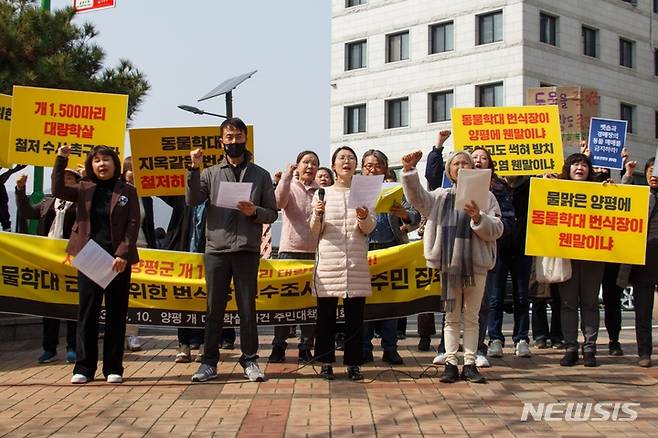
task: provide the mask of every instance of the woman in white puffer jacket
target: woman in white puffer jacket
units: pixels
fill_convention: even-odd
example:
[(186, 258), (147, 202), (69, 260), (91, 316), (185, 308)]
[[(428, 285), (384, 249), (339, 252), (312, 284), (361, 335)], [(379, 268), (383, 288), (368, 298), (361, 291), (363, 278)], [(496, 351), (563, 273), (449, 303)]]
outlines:
[(323, 202), (319, 199), (322, 192), (314, 194), (314, 211), (310, 219), (311, 231), (319, 240), (313, 279), (314, 294), (317, 298), (317, 313), (315, 359), (322, 363), (321, 376), (329, 381), (334, 378), (332, 364), (335, 360), (335, 352), (336, 310), (339, 298), (343, 299), (346, 326), (345, 331), (344, 360), (349, 378), (353, 380), (361, 380), (360, 366), (363, 359), (362, 346), (365, 297), (371, 296), (371, 280), (367, 258), (368, 250), (368, 234), (374, 230), (376, 224), (374, 215), (366, 208), (348, 209), (347, 205), (351, 184), (357, 165), (356, 153), (348, 146), (341, 146), (332, 155), (332, 167), (336, 175), (336, 180), (334, 185), (325, 189)]

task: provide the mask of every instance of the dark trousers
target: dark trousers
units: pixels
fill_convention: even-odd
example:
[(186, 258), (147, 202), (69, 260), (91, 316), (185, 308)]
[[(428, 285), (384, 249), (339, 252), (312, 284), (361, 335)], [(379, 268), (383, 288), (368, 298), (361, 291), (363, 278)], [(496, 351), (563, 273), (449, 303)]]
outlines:
[(184, 345), (188, 345), (197, 344), (199, 345), (204, 343), (204, 329), (188, 328), (179, 328), (177, 331), (177, 335), (179, 344)]
[(243, 252), (204, 255), (205, 273), (208, 296), (204, 337), (204, 352), (202, 363), (215, 367), (219, 361), (219, 345), (231, 280), (232, 278), (236, 289), (232, 292), (232, 299), (236, 300), (240, 322), (240, 340), (242, 355), (239, 362), (244, 365), (245, 360), (257, 360), (258, 338), (256, 314), (257, 277), (260, 257), (258, 253), (242, 251)]
[(116, 374), (123, 375), (123, 360), (126, 324), (126, 320), (131, 273), (130, 266), (124, 271), (118, 274), (104, 290), (82, 273), (78, 273), (79, 311), (76, 351), (77, 360), (74, 369), (74, 374), (82, 374), (91, 379), (93, 378), (96, 372), (98, 359), (98, 343), (99, 319), (103, 297), (105, 301), (105, 331), (103, 343), (103, 375)]
[(635, 313), (635, 323), (636, 337), (638, 352), (638, 356), (651, 356), (653, 348), (652, 337), (652, 314), (656, 284), (640, 283), (634, 286), (633, 292)]
[[(178, 342), (182, 345), (199, 345), (204, 344), (204, 329), (190, 328), (179, 328), (177, 331)], [(234, 328), (224, 328), (221, 332), (220, 342), (229, 341), (234, 342), (236, 338), (236, 332)]]
[(515, 344), (522, 340), (528, 341), (529, 323), (529, 280), (532, 264), (532, 258), (528, 256), (520, 256), (508, 257), (500, 253), (492, 273), (494, 276), (491, 289), (489, 293), (489, 309), (488, 332), (490, 341), (495, 340), (505, 341), (502, 331), (504, 304), (508, 272), (511, 272), (513, 284), (513, 306), (514, 322), (512, 340)]
[(434, 313), (422, 313), (417, 315), (417, 330), (418, 336), (423, 337), (430, 337), (436, 334), (435, 319)]
[(562, 329), (566, 350), (570, 352), (577, 352), (579, 347), (578, 336), (579, 317), (578, 311), (580, 308), (580, 326), (584, 337), (583, 352), (589, 352), (596, 353), (596, 344), (600, 321), (600, 315), (598, 301), (598, 294), (603, 276), (603, 262), (576, 260), (571, 260), (572, 274), (571, 279), (559, 284), (559, 290), (561, 302), (561, 317)]
[(381, 346), (383, 351), (397, 351), (397, 335), (398, 319), (388, 319), (386, 320), (382, 320), (365, 322), (364, 325), (363, 349), (364, 353), (372, 353), (373, 349), (372, 341), (376, 330), (381, 334)]
[[(42, 344), (43, 350), (47, 352), (56, 353), (59, 340), (60, 319), (43, 318), (43, 329)], [(64, 321), (67, 329), (66, 334), (66, 351), (76, 350), (76, 337), (77, 321)]]
[[(561, 322), (561, 307), (559, 291), (557, 284), (550, 284), (550, 290), (551, 298), (534, 298), (532, 309), (532, 324), (533, 338), (536, 342), (541, 340), (545, 341), (550, 340), (552, 344), (558, 344), (563, 340)], [(547, 306), (550, 299), (551, 315), (550, 328), (547, 313)]]
[(611, 263), (605, 263), (602, 285), (602, 292), (604, 308), (604, 323), (609, 337), (610, 343), (618, 343), (622, 319), (621, 300), (623, 288), (617, 286), (616, 282), (619, 270), (619, 264)]
[[(344, 355), (343, 363), (347, 366), (360, 366), (363, 361), (362, 341), (365, 304), (365, 297), (349, 297), (342, 300), (345, 318), (345, 332)], [(336, 315), (338, 298), (327, 298), (317, 298), (317, 314), (315, 359), (321, 363), (328, 364), (335, 362), (335, 349)]]
[[(315, 336), (315, 325), (311, 324), (309, 325), (301, 325), (301, 334), (298, 346), (299, 350), (310, 350), (313, 348)], [(271, 345), (281, 347), (285, 349), (288, 345), (286, 340), (290, 331), (290, 326), (275, 326), (274, 331), (274, 337)], [(295, 260), (315, 260), (315, 253), (310, 253), (280, 252), (277, 259)]]

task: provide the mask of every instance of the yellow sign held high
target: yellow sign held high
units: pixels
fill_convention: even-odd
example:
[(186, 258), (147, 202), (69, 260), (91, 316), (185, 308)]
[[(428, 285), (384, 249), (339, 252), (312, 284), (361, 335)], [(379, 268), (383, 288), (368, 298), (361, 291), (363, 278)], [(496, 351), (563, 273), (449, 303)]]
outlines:
[(8, 160), (13, 163), (52, 167), (58, 147), (67, 145), (72, 149), (68, 164), (73, 167), (84, 162), (88, 153), (93, 147), (101, 145), (112, 147), (122, 158), (127, 117), (128, 95), (16, 86), (13, 90), (12, 120), (10, 132)]
[(534, 256), (563, 257), (562, 258), (632, 264), (645, 264), (645, 258), (648, 222), (648, 210), (649, 188), (645, 186), (621, 185), (537, 178), (533, 178), (531, 182), (527, 223), (526, 254)]
[(560, 120), (557, 106), (524, 106), (520, 107), (452, 108), (452, 120), (455, 150), (471, 151), (478, 146), (485, 148), (491, 154), (496, 173), (500, 176), (517, 175), (535, 175), (559, 170), (563, 162), (563, 152), (560, 128)]
[[(220, 140), (220, 130), (218, 126), (202, 127), (135, 128), (129, 130), (132, 155), (132, 160), (136, 186), (140, 196), (185, 195), (186, 168), (191, 164), (190, 151), (201, 147), (204, 151), (204, 167), (208, 167), (219, 163), (223, 157), (223, 150)], [(247, 125), (247, 149), (254, 154), (254, 131), (252, 125)]]

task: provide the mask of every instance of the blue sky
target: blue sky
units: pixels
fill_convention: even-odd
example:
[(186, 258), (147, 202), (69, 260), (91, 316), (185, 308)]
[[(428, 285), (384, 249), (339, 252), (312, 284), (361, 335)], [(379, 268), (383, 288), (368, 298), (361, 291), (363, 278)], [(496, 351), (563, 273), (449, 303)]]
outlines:
[[(329, 154), (330, 2), (302, 0), (205, 0), (191, 1), (169, 0), (117, 0), (116, 8), (80, 14), (75, 22), (92, 22), (101, 34), (94, 40), (107, 52), (106, 65), (115, 65), (120, 58), (127, 58), (145, 73), (152, 87), (140, 110), (133, 119), (131, 127), (208, 126), (222, 121), (214, 117), (193, 115), (176, 108), (180, 104), (194, 105), (214, 113), (225, 114), (224, 97), (219, 97), (200, 103), (196, 101), (225, 79), (253, 70), (259, 71), (234, 91), (234, 115), (255, 126), (255, 142), (256, 162), (271, 172), (284, 169), (302, 149), (313, 149), (325, 162)], [(51, 7), (57, 9), (72, 4), (72, 0), (52, 0)], [(13, 192), (13, 181), (6, 186)]]

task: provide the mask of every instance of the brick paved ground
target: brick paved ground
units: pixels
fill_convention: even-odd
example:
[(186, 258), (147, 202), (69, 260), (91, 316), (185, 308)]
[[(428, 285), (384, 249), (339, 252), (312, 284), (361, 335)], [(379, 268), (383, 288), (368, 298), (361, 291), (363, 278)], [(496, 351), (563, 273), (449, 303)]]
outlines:
[[(162, 436), (270, 437), (341, 436), (381, 437), (484, 436), (559, 436), (572, 437), (619, 436), (658, 436), (658, 367), (643, 369), (635, 366), (633, 331), (623, 331), (626, 356), (618, 359), (599, 353), (600, 366), (596, 369), (559, 367), (560, 352), (553, 350), (534, 350), (531, 359), (514, 358), (508, 348), (503, 359), (493, 360), (493, 367), (483, 371), (489, 380), (487, 385), (475, 385), (462, 382), (450, 385), (439, 383), (436, 374), (417, 380), (388, 372), (376, 350), (376, 362), (364, 368), (367, 383), (355, 383), (344, 380), (343, 367), (336, 367), (338, 379), (330, 383), (318, 379), (312, 367), (297, 371), (292, 363), (294, 350), (289, 350), (288, 364), (267, 365), (268, 381), (260, 384), (245, 382), (236, 363), (240, 350), (223, 353), (219, 380), (205, 384), (190, 384), (189, 379), (198, 364), (173, 364), (176, 342), (172, 336), (146, 336), (144, 351), (126, 355), (126, 382), (122, 385), (109, 385), (101, 380), (84, 386), (69, 385), (72, 367), (61, 362), (39, 366), (34, 362), (40, 351), (36, 343), (4, 344), (0, 348), (0, 436), (121, 437)], [(632, 422), (608, 421), (520, 421), (524, 402), (588, 402), (607, 401), (640, 403), (637, 420)], [(417, 377), (433, 357), (433, 353), (421, 353), (416, 350), (417, 338), (411, 337), (401, 343), (400, 351), (407, 364), (395, 368)], [(261, 337), (261, 355), (269, 353), (268, 338)], [(600, 351), (607, 354), (605, 333), (603, 329)]]

